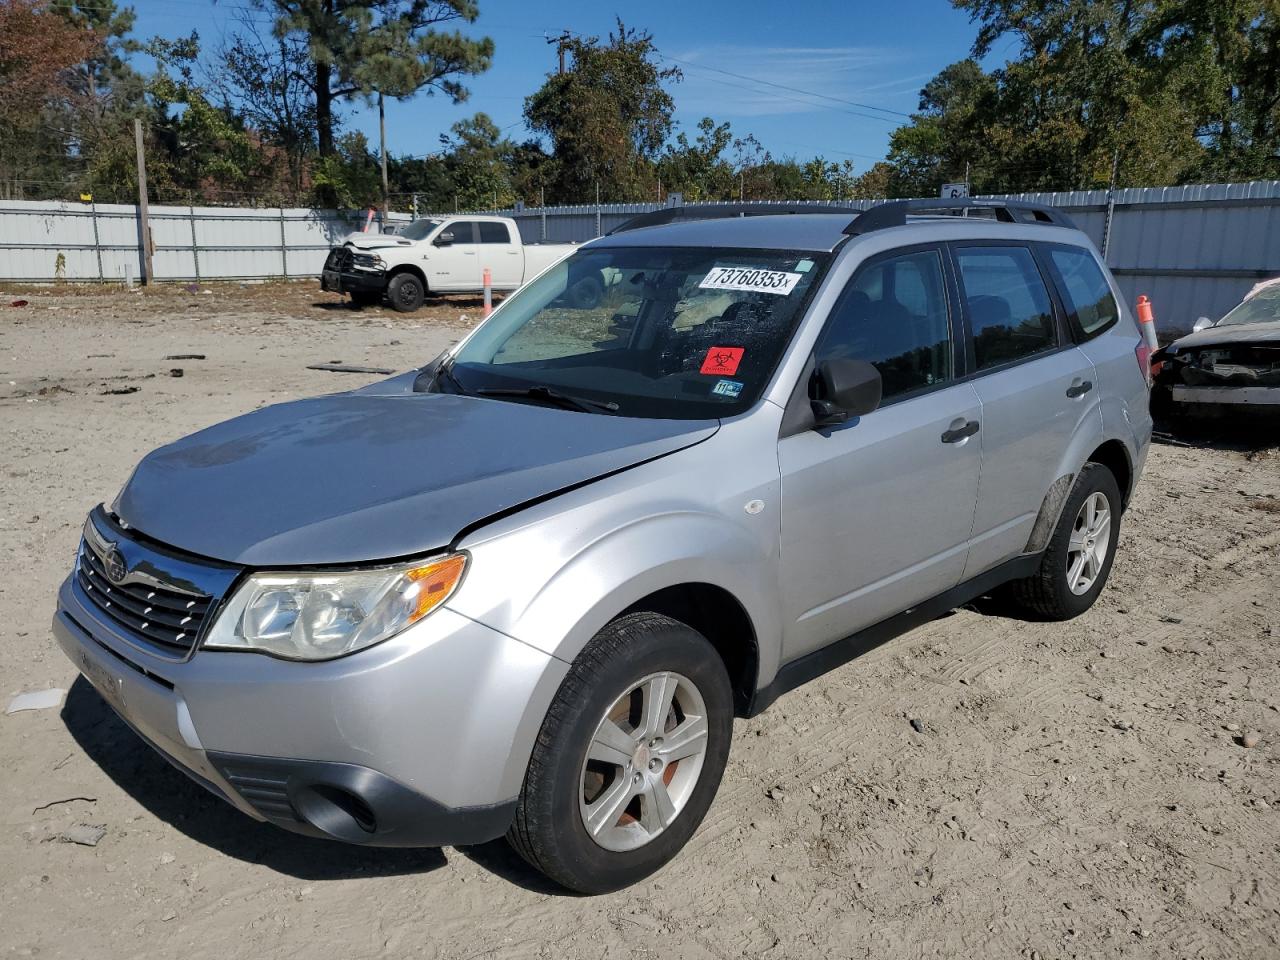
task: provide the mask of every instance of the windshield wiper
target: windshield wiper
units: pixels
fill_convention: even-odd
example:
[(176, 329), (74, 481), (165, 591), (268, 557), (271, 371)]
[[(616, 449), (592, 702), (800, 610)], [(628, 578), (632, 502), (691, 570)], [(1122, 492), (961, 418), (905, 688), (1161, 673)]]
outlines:
[(587, 412), (602, 410), (609, 412), (619, 411), (619, 405), (614, 401), (602, 402), (566, 394), (546, 385), (535, 385), (527, 388), (482, 388), (475, 391), (478, 396), (524, 398), (546, 402), (564, 408)]
[(446, 380), (450, 382), (455, 392), (465, 396), (468, 392), (456, 375), (452, 369), (455, 358), (451, 356), (440, 364), (432, 381), (433, 386), (438, 385), (441, 380)]

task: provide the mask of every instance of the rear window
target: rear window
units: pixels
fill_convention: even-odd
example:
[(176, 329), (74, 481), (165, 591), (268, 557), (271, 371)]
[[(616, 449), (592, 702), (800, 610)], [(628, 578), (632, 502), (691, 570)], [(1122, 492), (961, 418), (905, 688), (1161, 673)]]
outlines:
[(1067, 247), (1050, 247), (1049, 256), (1060, 276), (1069, 307), (1082, 334), (1087, 338), (1100, 334), (1117, 321), (1119, 314), (1118, 307), (1105, 278), (1092, 255), (1088, 251)]
[(1050, 298), (1031, 251), (1026, 247), (1007, 246), (993, 247), (961, 246), (955, 252), (971, 328), (977, 369), (984, 370), (1027, 358), (1057, 347), (1057, 338)]

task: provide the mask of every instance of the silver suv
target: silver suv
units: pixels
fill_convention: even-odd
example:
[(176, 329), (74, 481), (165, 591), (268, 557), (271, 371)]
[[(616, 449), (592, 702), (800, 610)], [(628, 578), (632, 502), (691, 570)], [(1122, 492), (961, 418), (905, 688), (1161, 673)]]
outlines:
[(301, 833), (387, 847), (478, 843), (505, 835), (531, 864), (571, 889), (596, 893), (635, 882), (674, 857), (712, 804), (728, 758), (733, 717), (758, 714), (782, 693), (951, 608), (996, 590), (1037, 618), (1068, 619), (1090, 608), (1109, 576), (1123, 510), (1144, 462), (1150, 435), (1146, 345), (1089, 240), (1058, 212), (1013, 202), (891, 202), (862, 213), (683, 207), (639, 217), (543, 273), (433, 364), (363, 389), (263, 408), (160, 448), (142, 460), (112, 505), (93, 509), (53, 623), (58, 642), (114, 709), (155, 749), (247, 815)]

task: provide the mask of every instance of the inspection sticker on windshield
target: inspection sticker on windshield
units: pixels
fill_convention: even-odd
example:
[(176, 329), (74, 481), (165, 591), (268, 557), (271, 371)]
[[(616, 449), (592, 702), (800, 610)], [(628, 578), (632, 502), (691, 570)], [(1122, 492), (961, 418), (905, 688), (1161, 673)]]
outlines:
[(698, 285), (703, 289), (710, 289), (768, 293), (785, 296), (790, 294), (802, 277), (801, 273), (786, 272), (735, 266), (715, 266)]
[(743, 383), (739, 381), (727, 379), (721, 379), (712, 387), (711, 392), (713, 395), (731, 398), (736, 398), (741, 394), (743, 387)]

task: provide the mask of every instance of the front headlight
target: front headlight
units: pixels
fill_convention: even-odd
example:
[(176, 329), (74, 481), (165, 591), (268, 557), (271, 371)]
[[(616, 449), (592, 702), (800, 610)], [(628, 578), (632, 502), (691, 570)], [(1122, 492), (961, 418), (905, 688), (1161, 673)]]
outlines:
[(460, 580), (468, 559), (462, 553), (424, 562), (382, 569), (304, 573), (256, 573), (243, 583), (219, 615), (204, 643), (205, 648), (264, 652), (291, 659), (323, 661), (369, 647), (400, 632), (421, 619), (446, 600)]

